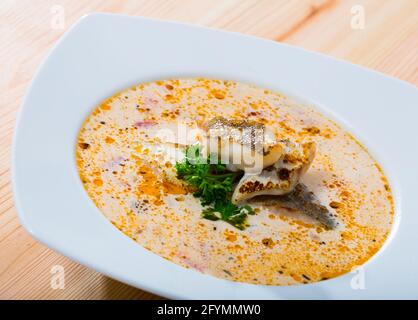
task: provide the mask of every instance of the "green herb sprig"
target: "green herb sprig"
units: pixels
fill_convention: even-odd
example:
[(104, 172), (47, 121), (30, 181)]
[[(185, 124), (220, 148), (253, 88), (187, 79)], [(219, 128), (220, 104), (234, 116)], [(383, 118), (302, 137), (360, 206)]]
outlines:
[(202, 217), (213, 221), (222, 220), (241, 230), (247, 228), (247, 215), (254, 215), (254, 211), (249, 205), (241, 206), (237, 206), (230, 201), (230, 197), (233, 190), (233, 185), (235, 180), (243, 174), (239, 172), (232, 172), (227, 170), (225, 165), (220, 163), (217, 158), (215, 162), (211, 157), (205, 158), (201, 156), (201, 149), (199, 145), (192, 145), (186, 148), (184, 161), (176, 163), (177, 176), (188, 183), (195, 189), (194, 196), (200, 198), (202, 205), (206, 207), (202, 212)]

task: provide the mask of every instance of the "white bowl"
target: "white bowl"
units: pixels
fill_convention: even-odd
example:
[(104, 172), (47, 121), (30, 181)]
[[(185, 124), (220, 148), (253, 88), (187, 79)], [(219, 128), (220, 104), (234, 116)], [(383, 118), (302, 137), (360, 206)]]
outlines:
[[(109, 14), (92, 14), (81, 19), (58, 43), (41, 66), (28, 91), (16, 127), (13, 152), (13, 185), (16, 204), (22, 224), (40, 242), (82, 264), (123, 282), (169, 298), (233, 298), (295, 299), (418, 298), (418, 238), (417, 149), (418, 90), (412, 85), (348, 63), (286, 45), (233, 33), (175, 23)], [(79, 179), (75, 163), (75, 138), (84, 119), (101, 100), (124, 88), (144, 81), (189, 76), (210, 77), (242, 81), (279, 91), (313, 102), (346, 126), (369, 147), (388, 175), (394, 191), (396, 210), (395, 224), (389, 240), (379, 254), (366, 264), (365, 273), (359, 271), (322, 282), (306, 285), (286, 287), (243, 284), (220, 279), (178, 266), (148, 251), (120, 232), (108, 222), (88, 197)]]

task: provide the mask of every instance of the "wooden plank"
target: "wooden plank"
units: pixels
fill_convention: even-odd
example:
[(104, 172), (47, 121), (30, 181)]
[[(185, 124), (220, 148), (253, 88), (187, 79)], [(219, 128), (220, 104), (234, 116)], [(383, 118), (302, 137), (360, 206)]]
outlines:
[[(187, 22), (245, 33), (288, 43), (351, 61), (397, 77), (418, 85), (418, 4), (416, 0), (296, 0), (153, 0), (131, 1), (107, 0), (78, 1), (74, 0), (23, 0), (19, 1), (3, 0), (0, 4), (0, 55), (2, 63), (0, 77), (0, 298), (5, 299), (148, 299), (158, 297), (115, 281), (77, 264), (36, 242), (20, 225), (15, 212), (11, 190), (10, 162), (12, 135), (18, 109), (25, 91), (36, 69), (48, 51), (61, 35), (82, 15), (95, 11), (111, 12)], [(65, 271), (65, 289), (52, 289), (51, 284), (51, 268), (57, 265), (63, 266)], [(63, 9), (65, 14), (65, 25), (63, 29), (52, 28), (53, 11)], [(358, 24), (353, 24), (358, 8), (364, 11), (364, 28), (357, 29)]]

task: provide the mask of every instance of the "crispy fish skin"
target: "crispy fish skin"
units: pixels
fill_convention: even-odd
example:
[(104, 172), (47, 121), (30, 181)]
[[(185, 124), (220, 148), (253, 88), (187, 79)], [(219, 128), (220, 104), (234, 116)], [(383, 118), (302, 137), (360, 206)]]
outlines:
[(282, 206), (290, 209), (294, 209), (299, 211), (317, 220), (330, 229), (334, 229), (340, 226), (337, 216), (320, 203), (318, 199), (313, 192), (309, 191), (305, 184), (300, 183), (296, 185), (293, 191), (285, 195), (279, 196), (274, 199), (278, 203)]
[(209, 151), (225, 155), (231, 160), (233, 155), (228, 147), (228, 142), (243, 147), (244, 153), (240, 156), (249, 156), (253, 152), (263, 155), (263, 170), (259, 172), (253, 172), (245, 166), (244, 161), (240, 164), (229, 164), (227, 168), (232, 171), (243, 170), (245, 173), (235, 188), (231, 200), (234, 205), (257, 196), (271, 196), (266, 202), (278, 204), (284, 207), (297, 210), (317, 220), (330, 229), (336, 229), (340, 224), (336, 216), (320, 203), (317, 197), (303, 184), (299, 182), (301, 178), (309, 168), (315, 156), (316, 150), (316, 144), (312, 142), (298, 144), (285, 139), (278, 141), (271, 140), (266, 144), (265, 126), (254, 121), (242, 120), (228, 120), (222, 117), (216, 117), (207, 123), (206, 129), (211, 133), (210, 139), (214, 139), (216, 148)]
[(227, 162), (227, 168), (232, 171), (237, 171), (241, 170), (247, 173), (260, 173), (262, 169), (272, 165), (279, 160), (282, 155), (283, 149), (283, 145), (277, 142), (273, 134), (262, 124), (248, 120), (229, 120), (222, 117), (215, 117), (206, 124), (205, 128), (208, 136), (205, 150), (218, 155), (222, 160)]
[(222, 117), (216, 117), (208, 122), (207, 127), (216, 138), (220, 138), (224, 140), (232, 140), (244, 146), (246, 146), (258, 152), (262, 152), (263, 141), (264, 125), (254, 121), (244, 120), (228, 120)]
[(269, 167), (264, 169), (260, 174), (245, 174), (238, 183), (232, 195), (231, 201), (236, 204), (254, 197), (262, 195), (283, 195), (291, 192), (299, 182), (301, 178), (309, 168), (314, 158), (316, 151), (316, 145), (311, 142), (300, 144), (296, 144), (286, 140), (280, 141), (284, 146), (284, 152), (279, 160)]

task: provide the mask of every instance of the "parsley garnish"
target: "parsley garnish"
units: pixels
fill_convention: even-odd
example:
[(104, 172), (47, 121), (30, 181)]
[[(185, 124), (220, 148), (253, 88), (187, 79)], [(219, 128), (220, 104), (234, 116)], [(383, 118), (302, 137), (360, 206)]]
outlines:
[(203, 218), (214, 221), (222, 220), (241, 230), (245, 229), (248, 223), (246, 223), (248, 214), (254, 214), (253, 209), (249, 205), (241, 206), (237, 206), (230, 201), (230, 197), (233, 190), (233, 184), (236, 178), (242, 175), (242, 173), (228, 171), (225, 165), (220, 163), (219, 160), (211, 161), (211, 157), (203, 158), (201, 155), (200, 145), (187, 146), (185, 160), (182, 162), (177, 162), (175, 167), (177, 171), (178, 178), (186, 181), (195, 189), (194, 196), (200, 198), (202, 205), (206, 207), (201, 214)]

